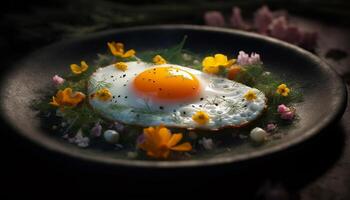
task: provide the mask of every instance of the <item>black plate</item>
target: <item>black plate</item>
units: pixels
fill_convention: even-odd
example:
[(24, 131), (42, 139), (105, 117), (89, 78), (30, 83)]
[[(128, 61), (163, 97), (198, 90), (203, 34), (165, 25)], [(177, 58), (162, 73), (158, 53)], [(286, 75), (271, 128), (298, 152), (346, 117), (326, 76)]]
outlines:
[[(194, 167), (234, 163), (260, 157), (286, 149), (308, 139), (319, 132), (342, 115), (345, 109), (347, 96), (345, 86), (339, 77), (332, 69), (316, 56), (295, 46), (273, 39), (250, 33), (225, 29), (196, 26), (180, 25), (169, 25), (165, 26), (155, 26), (131, 28), (107, 31), (81, 38), (62, 42), (49, 46), (31, 54), (11, 68), (12, 69), (2, 80), (1, 89), (1, 116), (16, 129), (18, 133), (49, 150), (73, 157), (89, 161), (119, 166), (171, 168), (176, 167)], [(39, 91), (48, 85), (52, 76), (56, 74), (61, 74), (69, 70), (69, 64), (84, 60), (91, 62), (95, 59), (97, 53), (106, 52), (106, 42), (111, 41), (123, 41), (129, 48), (134, 48), (138, 51), (168, 47), (178, 43), (185, 35), (189, 36), (184, 48), (200, 54), (219, 52), (232, 56), (237, 55), (239, 50), (259, 53), (268, 70), (274, 73), (284, 75), (302, 86), (304, 95), (304, 102), (296, 106), (301, 119), (294, 128), (289, 131), (286, 137), (259, 147), (254, 147), (248, 144), (239, 146), (232, 151), (219, 154), (210, 154), (193, 160), (179, 161), (145, 161), (124, 159), (120, 155), (98, 151), (78, 148), (54, 137), (40, 128), (40, 121), (30, 106), (32, 100), (39, 98)]]

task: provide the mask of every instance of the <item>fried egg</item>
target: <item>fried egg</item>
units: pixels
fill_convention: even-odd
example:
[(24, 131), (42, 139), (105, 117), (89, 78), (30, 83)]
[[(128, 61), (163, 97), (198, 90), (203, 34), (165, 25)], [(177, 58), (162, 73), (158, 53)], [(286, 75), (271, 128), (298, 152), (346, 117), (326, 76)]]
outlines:
[[(153, 126), (161, 124), (170, 127), (178, 127), (190, 129), (203, 129), (216, 130), (225, 127), (239, 127), (248, 123), (260, 116), (266, 106), (266, 98), (263, 92), (234, 81), (229, 80), (223, 77), (207, 74), (191, 68), (172, 64), (155, 65), (150, 63), (140, 62), (127, 62), (127, 70), (123, 71), (112, 65), (100, 68), (91, 76), (88, 84), (89, 102), (93, 109), (109, 120), (121, 122), (127, 124), (145, 126)], [(107, 88), (113, 96), (107, 101), (102, 101), (93, 97), (96, 92), (103, 88)], [(199, 124), (191, 117), (200, 110), (207, 113), (209, 117), (208, 123), (203, 124)], [(243, 96), (250, 90), (257, 94), (254, 100), (248, 100)]]

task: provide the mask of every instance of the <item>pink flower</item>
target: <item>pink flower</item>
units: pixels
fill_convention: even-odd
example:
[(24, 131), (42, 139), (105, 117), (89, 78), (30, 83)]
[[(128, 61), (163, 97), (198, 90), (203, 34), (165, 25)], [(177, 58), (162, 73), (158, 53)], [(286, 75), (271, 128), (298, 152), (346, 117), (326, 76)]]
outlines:
[(230, 18), (230, 23), (233, 28), (237, 28), (240, 29), (245, 30), (249, 29), (249, 25), (245, 23), (244, 19), (242, 17), (240, 8), (235, 6), (232, 10), (232, 14)]
[(293, 111), (289, 111), (287, 112), (281, 113), (280, 117), (282, 118), (280, 119), (288, 120), (292, 120), (293, 119), (295, 115)]
[(237, 58), (237, 63), (240, 65), (246, 65), (261, 64), (260, 55), (256, 53), (251, 53), (251, 55), (250, 56), (243, 51), (239, 51), (239, 54)]
[(221, 27), (225, 26), (226, 23), (225, 22), (224, 16), (220, 12), (216, 11), (209, 11), (204, 14), (205, 25), (206, 24), (210, 26), (216, 26)]
[(279, 105), (277, 110), (280, 115), (281, 119), (288, 120), (292, 120), (295, 116), (295, 110), (288, 107), (283, 104), (282, 104), (280, 105)]
[(267, 123), (266, 130), (268, 132), (272, 132), (276, 130), (277, 129), (277, 125), (273, 123), (269, 123), (268, 125)]
[(255, 12), (254, 17), (254, 26), (257, 30), (258, 33), (263, 34), (267, 34), (269, 24), (270, 24), (273, 18), (273, 14), (272, 13), (267, 6), (263, 6)]
[(272, 21), (268, 28), (269, 28), (269, 35), (276, 38), (283, 40), (286, 36), (287, 32), (287, 22), (285, 17), (282, 16), (277, 18)]
[(240, 65), (248, 65), (249, 63), (249, 55), (247, 54), (243, 51), (239, 51), (239, 54), (237, 58), (237, 63)]
[(278, 112), (278, 113), (282, 114), (283, 113), (291, 111), (290, 110), (290, 108), (289, 108), (283, 104), (279, 105), (277, 110)]
[(253, 52), (253, 54), (252, 52), (249, 60), (250, 64), (261, 64), (260, 55), (256, 53)]
[(56, 75), (52, 77), (53, 84), (56, 86), (58, 86), (64, 83), (65, 81), (63, 78), (57, 75)]

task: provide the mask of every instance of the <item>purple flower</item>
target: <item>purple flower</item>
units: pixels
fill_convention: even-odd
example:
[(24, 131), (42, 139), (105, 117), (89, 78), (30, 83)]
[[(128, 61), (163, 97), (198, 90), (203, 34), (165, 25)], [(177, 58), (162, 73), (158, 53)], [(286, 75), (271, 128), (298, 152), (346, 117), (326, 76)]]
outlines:
[(276, 130), (277, 129), (277, 125), (273, 123), (269, 123), (268, 125), (267, 123), (266, 130), (268, 132), (272, 132)]
[(216, 11), (209, 11), (204, 14), (205, 25), (206, 24), (210, 26), (216, 26), (221, 27), (225, 26), (226, 23), (225, 22), (224, 16), (220, 12)]
[(65, 81), (63, 78), (57, 75), (56, 75), (52, 77), (53, 84), (56, 86), (58, 86), (64, 83)]
[(102, 127), (98, 121), (95, 125), (90, 131), (91, 136), (95, 137), (99, 137), (101, 135), (102, 131)]
[(240, 29), (245, 30), (249, 29), (249, 25), (245, 23), (244, 19), (242, 17), (240, 8), (235, 6), (232, 10), (232, 14), (230, 18), (230, 23), (232, 27)]
[(270, 24), (273, 18), (273, 14), (272, 13), (267, 6), (263, 6), (255, 12), (254, 17), (254, 26), (257, 30), (258, 33), (263, 34), (267, 34), (269, 24)]
[(279, 105), (277, 110), (278, 112), (278, 113), (282, 114), (283, 113), (291, 111), (290, 110), (290, 108), (289, 108), (283, 104)]
[(251, 53), (251, 56), (250, 56), (243, 51), (239, 51), (239, 54), (237, 58), (237, 63), (240, 65), (246, 65), (259, 64), (261, 63), (260, 56), (259, 54), (255, 53)]

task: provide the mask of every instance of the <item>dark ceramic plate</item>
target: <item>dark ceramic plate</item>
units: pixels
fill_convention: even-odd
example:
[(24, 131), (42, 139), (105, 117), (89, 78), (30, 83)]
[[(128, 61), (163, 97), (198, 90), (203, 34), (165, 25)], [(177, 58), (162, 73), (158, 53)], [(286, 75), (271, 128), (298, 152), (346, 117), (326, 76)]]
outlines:
[[(337, 74), (319, 58), (310, 53), (299, 48), (277, 40), (250, 33), (224, 29), (196, 26), (171, 25), (167, 26), (154, 26), (123, 29), (109, 31), (91, 35), (80, 39), (75, 39), (58, 43), (39, 50), (17, 63), (7, 75), (2, 78), (1, 91), (1, 114), (6, 121), (13, 126), (18, 133), (45, 148), (65, 155), (97, 163), (111, 164), (118, 166), (167, 168), (180, 167), (194, 167), (235, 163), (260, 157), (284, 150), (300, 143), (315, 135), (342, 115), (346, 105), (346, 93), (345, 86)], [(202, 54), (220, 52), (230, 55), (237, 55), (239, 50), (260, 53), (267, 69), (274, 73), (283, 75), (301, 85), (304, 93), (304, 102), (296, 106), (301, 119), (293, 129), (289, 130), (287, 136), (283, 138), (258, 147), (247, 144), (236, 147), (232, 146), (232, 152), (213, 153), (190, 160), (182, 161), (150, 161), (130, 160), (116, 153), (110, 153), (97, 150), (81, 149), (56, 138), (40, 128), (40, 121), (30, 106), (32, 100), (39, 97), (38, 91), (50, 83), (50, 78), (55, 74), (61, 74), (67, 71), (69, 64), (84, 60), (92, 62), (96, 57), (97, 53), (106, 51), (106, 41), (124, 41), (128, 47), (134, 48), (138, 51), (168, 47), (178, 43), (185, 35), (189, 36), (185, 48), (195, 53)]]

